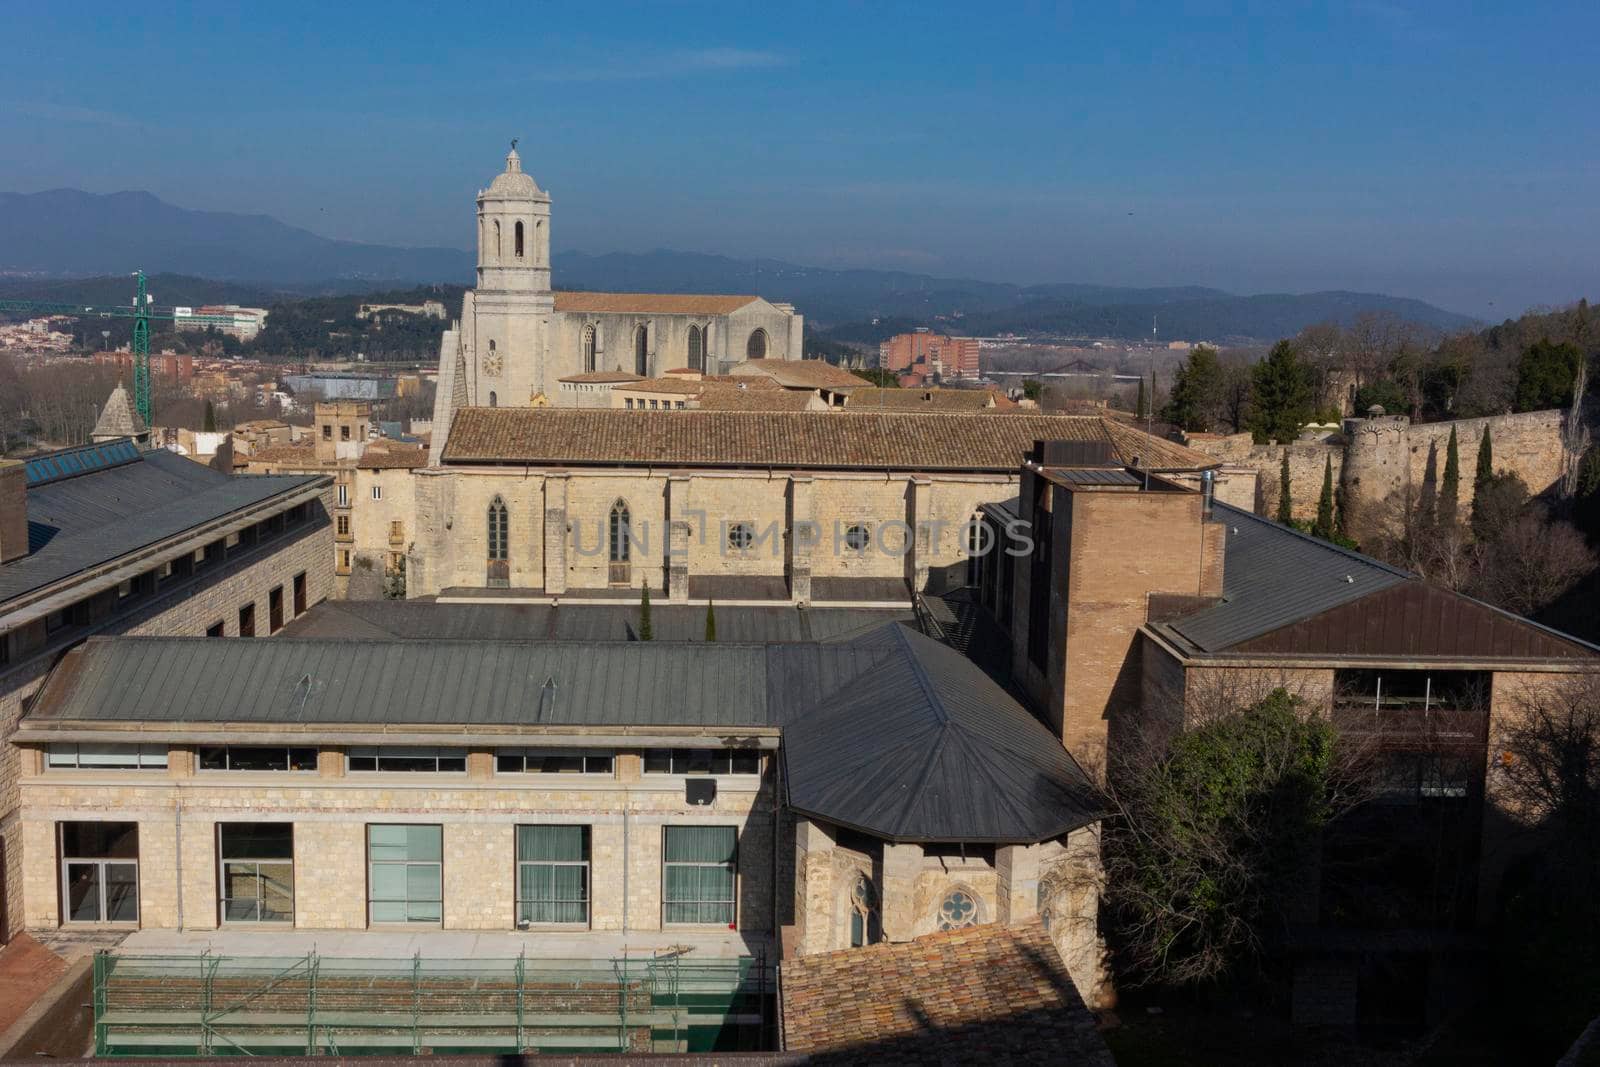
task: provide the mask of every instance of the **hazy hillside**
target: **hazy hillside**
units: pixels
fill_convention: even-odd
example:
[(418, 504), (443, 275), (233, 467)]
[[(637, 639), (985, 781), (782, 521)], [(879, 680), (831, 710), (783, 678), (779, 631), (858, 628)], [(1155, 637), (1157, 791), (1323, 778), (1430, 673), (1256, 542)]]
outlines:
[[(559, 288), (624, 291), (751, 293), (797, 305), (817, 333), (870, 341), (894, 324), (943, 326), (964, 333), (1045, 333), (1146, 338), (1156, 317), (1164, 338), (1223, 340), (1272, 340), (1323, 320), (1348, 324), (1362, 312), (1383, 311), (1437, 330), (1471, 326), (1474, 320), (1413, 300), (1374, 294), (1342, 292), (1240, 296), (1201, 286), (1130, 288), (1085, 284), (1014, 285), (894, 271), (821, 269), (772, 260), (741, 260), (717, 255), (660, 250), (642, 253), (555, 252), (552, 272)], [(68, 292), (62, 299), (126, 300), (122, 280), (134, 267), (150, 271), (159, 304), (228, 301), (265, 304), (298, 296), (322, 297), (419, 284), (471, 284), (472, 254), (449, 248), (398, 248), (330, 240), (261, 215), (187, 211), (144, 193), (93, 194), (57, 189), (37, 194), (0, 193), (0, 270), (56, 276), (110, 276), (87, 290), (33, 280), (0, 283), (0, 291), (17, 298), (50, 298)]]
[(142, 191), (100, 195), (63, 189), (30, 194), (0, 193), (0, 271), (37, 271), (60, 275), (121, 274), (137, 268), (213, 278), (289, 282), (334, 278), (469, 282), (474, 263), (469, 252), (446, 248), (398, 248), (327, 239), (266, 216), (186, 210)]

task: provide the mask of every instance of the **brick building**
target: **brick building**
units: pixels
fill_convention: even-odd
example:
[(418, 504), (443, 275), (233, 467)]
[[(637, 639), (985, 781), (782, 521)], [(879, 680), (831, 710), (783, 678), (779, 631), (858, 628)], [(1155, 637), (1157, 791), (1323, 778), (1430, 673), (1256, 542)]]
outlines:
[(941, 378), (980, 378), (980, 343), (977, 338), (953, 337), (935, 333), (924, 327), (913, 332), (899, 334), (879, 344), (879, 367), (897, 374), (916, 373), (925, 379), (937, 376)]
[(329, 595), (332, 580), (329, 482), (315, 477), (233, 478), (165, 451), (142, 451), (129, 439), (121, 439), (42, 454), (23, 461), (0, 462), (0, 784), (0, 935), (22, 928), (24, 901), (18, 877), (24, 861), (19, 815), (18, 755), (9, 742), (26, 702), (62, 655), (89, 637), (108, 634), (267, 635)]
[(1018, 499), (985, 506), (986, 540), (1019, 523), (1032, 539), (1028, 555), (984, 554), (973, 599), (1008, 638), (995, 653), (1003, 670), (1082, 764), (1104, 774), (1122, 752), (1180, 729), (1219, 707), (1237, 707), (1282, 686), (1334, 721), (1344, 735), (1371, 752), (1378, 796), (1325, 835), (1322, 870), (1339, 872), (1296, 906), (1295, 1014), (1305, 1021), (1351, 1025), (1376, 995), (1373, 985), (1400, 966), (1416, 1021), (1435, 1021), (1486, 948), (1480, 930), (1493, 911), (1503, 876), (1527, 846), (1517, 814), (1498, 794), (1505, 759), (1495, 741), (1533, 699), (1600, 671), (1599, 648), (1222, 502), (1181, 483), (1120, 466), (1101, 448), (1046, 443), (1024, 467)]

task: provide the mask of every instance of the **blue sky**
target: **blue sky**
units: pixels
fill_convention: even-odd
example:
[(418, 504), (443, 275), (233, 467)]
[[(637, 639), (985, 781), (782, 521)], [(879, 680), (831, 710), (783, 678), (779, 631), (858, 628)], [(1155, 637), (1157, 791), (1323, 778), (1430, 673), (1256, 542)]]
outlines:
[(598, 252), (672, 248), (831, 266), (899, 267), (947, 276), (1138, 285), (1205, 284), (1242, 292), (1362, 289), (1414, 296), (1491, 319), (1600, 292), (1600, 95), (1596, 64), (1600, 4), (1112, 4), (607, 5), (362, 3), (201, 5), (4, 2), (8, 60), (0, 69), (0, 189), (147, 190), (184, 207), (266, 213), (325, 235), (384, 243), (468, 245), (475, 191), (498, 170), (509, 137), (520, 136), (525, 165), (553, 195), (555, 247)]

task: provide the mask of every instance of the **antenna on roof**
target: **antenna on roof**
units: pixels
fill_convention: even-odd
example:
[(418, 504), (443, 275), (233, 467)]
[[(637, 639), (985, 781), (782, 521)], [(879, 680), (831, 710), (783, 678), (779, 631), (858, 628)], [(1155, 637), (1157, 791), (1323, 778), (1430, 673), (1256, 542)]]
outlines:
[[(1149, 359), (1150, 374), (1149, 395), (1146, 404), (1147, 434), (1153, 437), (1153, 413), (1155, 398), (1155, 371), (1156, 347), (1158, 334), (1157, 325), (1157, 317), (1153, 313), (1152, 320), (1152, 346)], [(1146, 468), (1144, 478), (1144, 490), (1148, 491), (1150, 487), (1149, 474), (1150, 469)]]

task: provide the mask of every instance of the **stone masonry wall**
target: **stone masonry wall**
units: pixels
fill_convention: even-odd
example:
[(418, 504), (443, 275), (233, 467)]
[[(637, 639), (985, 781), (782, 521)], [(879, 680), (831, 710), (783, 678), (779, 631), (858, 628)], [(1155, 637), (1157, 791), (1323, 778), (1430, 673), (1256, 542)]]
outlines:
[[(156, 596), (125, 617), (111, 619), (96, 633), (162, 636), (203, 636), (208, 626), (221, 619), (227, 636), (237, 636), (239, 606), (254, 602), (258, 634), (268, 634), (268, 591), (280, 585), (284, 588), (284, 620), (294, 617), (293, 575), (306, 573), (308, 607), (328, 598), (333, 590), (331, 528), (325, 514), (318, 514), (310, 525), (268, 545), (271, 553), (257, 553), (197, 578), (196, 582)], [(0, 741), (0, 834), (4, 855), (4, 929), (8, 933), (22, 928), (25, 911), (21, 877), (25, 849), (19, 815), (19, 753), (8, 741)], [(57, 647), (23, 662), (0, 676), (0, 738), (9, 738), (21, 717), (25, 701), (34, 694), (63, 650)], [(325, 493), (324, 506), (332, 503)]]
[(773, 800), (771, 777), (723, 777), (710, 807), (688, 807), (681, 776), (640, 775), (638, 753), (620, 754), (614, 775), (495, 775), (488, 751), (473, 752), (467, 774), (345, 774), (339, 752), (324, 749), (319, 773), (193, 772), (187, 749), (173, 748), (166, 771), (105, 772), (48, 770), (34, 757), (21, 784), (25, 926), (47, 930), (59, 925), (56, 825), (65, 820), (115, 820), (139, 823), (141, 927), (207, 929), (218, 926), (216, 828), (219, 822), (293, 822), (295, 829), (295, 928), (358, 929), (366, 928), (366, 826), (375, 823), (423, 823), (443, 826), (443, 926), (450, 930), (514, 930), (515, 826), (534, 822), (578, 823), (591, 827), (591, 928), (599, 930), (662, 930), (661, 867), (663, 828), (668, 825), (726, 825), (738, 828), (736, 911), (738, 927), (760, 933), (772, 930)]
[(1185, 444), (1230, 463), (1258, 471), (1257, 514), (1276, 515), (1282, 456), (1286, 450), (1290, 456), (1292, 513), (1297, 520), (1314, 520), (1326, 461), (1331, 458), (1336, 485), (1343, 485), (1352, 514), (1378, 504), (1407, 483), (1419, 487), (1425, 478), (1431, 449), (1435, 455), (1435, 476), (1442, 479), (1450, 430), (1456, 430), (1461, 474), (1459, 501), (1463, 511), (1470, 507), (1477, 452), (1486, 425), (1490, 431), (1495, 470), (1518, 474), (1535, 495), (1547, 489), (1560, 478), (1563, 458), (1560, 411), (1544, 411), (1414, 425), (1404, 416), (1346, 419), (1342, 433), (1323, 441), (1298, 441), (1288, 445), (1254, 445), (1248, 434), (1195, 434), (1185, 437)]

